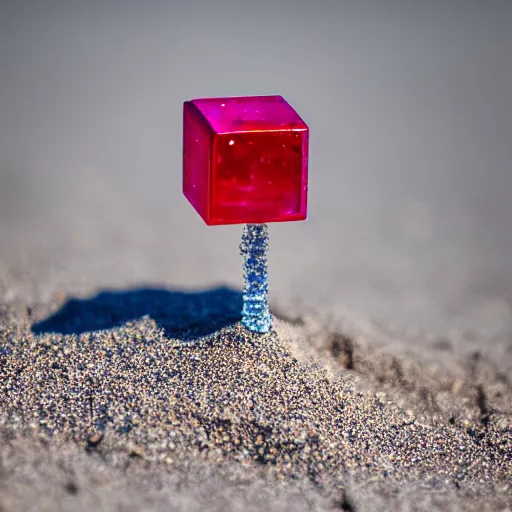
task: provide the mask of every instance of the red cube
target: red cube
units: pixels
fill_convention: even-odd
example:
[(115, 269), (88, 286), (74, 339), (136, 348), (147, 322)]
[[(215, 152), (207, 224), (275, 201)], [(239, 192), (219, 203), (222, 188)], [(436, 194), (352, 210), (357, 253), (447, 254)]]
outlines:
[(184, 103), (183, 163), (183, 193), (208, 225), (247, 223), (260, 223), (302, 220), (306, 219), (307, 199), (308, 127), (291, 106), (280, 96), (247, 97), (195, 99)]

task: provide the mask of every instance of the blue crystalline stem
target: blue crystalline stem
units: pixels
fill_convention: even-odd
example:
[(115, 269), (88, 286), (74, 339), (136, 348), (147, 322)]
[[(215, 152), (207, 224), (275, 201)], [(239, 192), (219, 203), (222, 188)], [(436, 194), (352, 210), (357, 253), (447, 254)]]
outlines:
[(267, 261), (268, 239), (268, 228), (266, 224), (246, 224), (244, 228), (240, 246), (240, 250), (243, 260), (243, 271), (245, 283), (243, 299), (242, 318), (242, 323), (249, 331), (263, 333), (269, 332), (272, 324), (268, 303), (268, 280)]

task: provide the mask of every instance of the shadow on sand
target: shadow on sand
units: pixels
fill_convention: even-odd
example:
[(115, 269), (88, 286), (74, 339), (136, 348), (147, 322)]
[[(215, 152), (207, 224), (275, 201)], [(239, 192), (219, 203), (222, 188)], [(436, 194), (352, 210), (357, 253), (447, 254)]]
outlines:
[(115, 291), (104, 291), (91, 298), (85, 299), (70, 298), (57, 312), (40, 322), (32, 325), (33, 334), (55, 333), (60, 334), (81, 334), (86, 332), (114, 328), (147, 315), (156, 321), (159, 327), (163, 328), (167, 337), (191, 340), (214, 332), (221, 328), (239, 321), (241, 316), (242, 298), (241, 292), (225, 287), (195, 292), (188, 292), (154, 288), (145, 288)]

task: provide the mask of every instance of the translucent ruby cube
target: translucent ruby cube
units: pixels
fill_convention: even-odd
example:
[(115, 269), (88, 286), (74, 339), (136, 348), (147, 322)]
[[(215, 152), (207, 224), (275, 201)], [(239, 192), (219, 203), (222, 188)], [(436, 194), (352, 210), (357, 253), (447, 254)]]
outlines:
[(183, 193), (208, 225), (246, 223), (263, 223), (306, 219), (307, 199), (308, 127), (291, 106), (280, 96), (245, 97), (195, 99), (184, 103)]

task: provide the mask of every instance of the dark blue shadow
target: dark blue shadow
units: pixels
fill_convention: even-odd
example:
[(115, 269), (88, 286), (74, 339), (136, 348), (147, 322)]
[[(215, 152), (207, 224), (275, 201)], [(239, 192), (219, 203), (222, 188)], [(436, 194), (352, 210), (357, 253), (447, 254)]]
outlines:
[(225, 287), (220, 287), (209, 290), (194, 292), (189, 292), (147, 288), (118, 291), (104, 291), (89, 299), (70, 298), (55, 314), (31, 327), (34, 334), (54, 333), (63, 334), (80, 334), (86, 332), (114, 328), (147, 315), (156, 321), (159, 327), (163, 328), (166, 336), (188, 340), (210, 334), (221, 328), (239, 321), (241, 316), (242, 300), (241, 292)]

